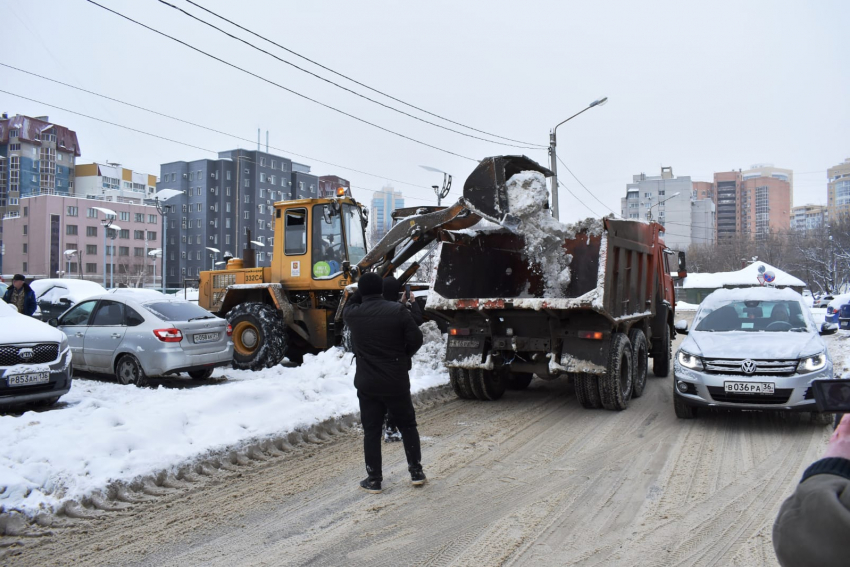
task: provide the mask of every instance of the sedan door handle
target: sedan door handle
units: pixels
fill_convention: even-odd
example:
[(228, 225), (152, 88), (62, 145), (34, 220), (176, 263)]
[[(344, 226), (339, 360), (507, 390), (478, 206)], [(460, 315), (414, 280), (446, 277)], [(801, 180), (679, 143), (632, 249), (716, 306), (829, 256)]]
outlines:
[(76, 334), (75, 332), (75, 337), (80, 338), (82, 338), (84, 335), (81, 333), (77, 332)]
[(115, 333), (111, 335), (112, 337), (112, 338), (116, 339), (121, 338), (121, 335), (119, 334)]

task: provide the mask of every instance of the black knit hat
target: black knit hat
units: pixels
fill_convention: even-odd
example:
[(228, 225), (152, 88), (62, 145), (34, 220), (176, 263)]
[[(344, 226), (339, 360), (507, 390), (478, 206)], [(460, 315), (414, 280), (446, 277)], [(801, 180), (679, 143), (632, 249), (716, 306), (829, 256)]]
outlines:
[(26, 277), (24, 275), (20, 274), (15, 274), (13, 277), (13, 281), (26, 281)]
[(382, 293), (385, 300), (390, 301), (399, 301), (399, 293), (401, 286), (398, 280), (393, 276), (389, 276), (383, 279), (383, 284)]
[(382, 292), (382, 278), (377, 274), (373, 272), (368, 272), (360, 277), (358, 284), (358, 288), (362, 296), (373, 295), (380, 295)]

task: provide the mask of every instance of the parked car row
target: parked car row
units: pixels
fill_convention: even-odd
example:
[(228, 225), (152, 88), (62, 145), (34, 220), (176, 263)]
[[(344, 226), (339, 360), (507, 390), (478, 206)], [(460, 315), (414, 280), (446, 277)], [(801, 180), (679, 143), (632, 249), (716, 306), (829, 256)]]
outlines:
[(194, 379), (208, 379), (216, 367), (230, 365), (233, 354), (230, 324), (195, 304), (150, 290), (115, 290), (81, 298), (81, 286), (70, 286), (53, 283), (42, 285), (40, 291), (46, 308), (42, 310), (42, 318), (58, 305), (72, 305), (45, 322), (18, 313), (15, 308), (0, 300), (0, 406), (35, 402), (54, 403), (71, 388), (72, 369), (114, 375), (120, 384), (144, 385), (149, 377), (185, 373)]

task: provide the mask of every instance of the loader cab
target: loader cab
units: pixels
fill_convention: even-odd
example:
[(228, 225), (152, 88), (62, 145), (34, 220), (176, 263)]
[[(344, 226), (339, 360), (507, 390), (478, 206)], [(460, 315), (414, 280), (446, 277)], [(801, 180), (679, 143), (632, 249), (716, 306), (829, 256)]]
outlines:
[(361, 208), (352, 198), (339, 199), (315, 199), (279, 202), (275, 204), (275, 250), (282, 250), (284, 254), (275, 254), (272, 269), (272, 281), (278, 281), (292, 289), (339, 289), (349, 283), (348, 275), (344, 270), (345, 263), (355, 265), (366, 255), (365, 224)]

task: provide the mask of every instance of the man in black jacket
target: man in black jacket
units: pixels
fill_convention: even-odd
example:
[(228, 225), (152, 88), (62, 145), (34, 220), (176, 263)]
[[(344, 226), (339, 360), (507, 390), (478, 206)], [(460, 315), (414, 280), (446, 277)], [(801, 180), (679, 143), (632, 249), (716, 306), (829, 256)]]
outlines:
[(374, 273), (366, 273), (360, 279), (357, 292), (350, 297), (344, 309), (344, 321), (350, 330), (353, 350), (357, 366), (354, 383), (358, 393), (364, 437), (364, 451), (368, 477), (359, 483), (361, 487), (371, 493), (380, 493), (382, 480), (381, 436), (385, 413), (389, 412), (400, 430), (413, 486), (419, 486), (427, 481), (422, 469), (420, 443), (411, 396), (408, 372), (411, 367), (411, 358), (422, 345), (423, 336), (407, 308), (400, 303), (385, 301), (382, 295), (382, 278)]
[(13, 306), (21, 313), (32, 317), (37, 307), (37, 300), (34, 292), (26, 281), (25, 275), (20, 274), (14, 274), (12, 285), (7, 288), (3, 298), (5, 302)]

